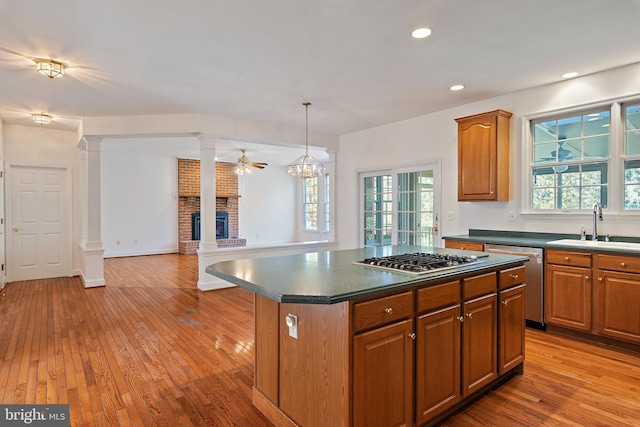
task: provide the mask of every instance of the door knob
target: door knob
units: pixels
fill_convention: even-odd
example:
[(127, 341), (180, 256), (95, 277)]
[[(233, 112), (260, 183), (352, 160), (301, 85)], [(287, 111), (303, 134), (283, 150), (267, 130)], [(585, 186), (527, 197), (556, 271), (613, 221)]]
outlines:
[(11, 229), (15, 232), (17, 232), (22, 229), (19, 227), (13, 227), (13, 229)]

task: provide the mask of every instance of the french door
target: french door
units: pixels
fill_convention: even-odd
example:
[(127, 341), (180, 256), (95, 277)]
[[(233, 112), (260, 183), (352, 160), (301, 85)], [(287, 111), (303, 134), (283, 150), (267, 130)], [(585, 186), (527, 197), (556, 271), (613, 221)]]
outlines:
[(439, 226), (440, 174), (439, 161), (418, 166), (366, 172), (360, 173), (361, 227), (360, 244), (365, 247), (372, 246), (401, 245), (440, 246)]

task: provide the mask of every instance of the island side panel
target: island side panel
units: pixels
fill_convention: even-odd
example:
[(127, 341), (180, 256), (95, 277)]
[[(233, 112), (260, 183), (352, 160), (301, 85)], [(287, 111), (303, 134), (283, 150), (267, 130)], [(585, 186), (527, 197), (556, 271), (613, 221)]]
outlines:
[(277, 407), (279, 403), (278, 397), (279, 387), (279, 316), (279, 302), (255, 293), (255, 301), (254, 305), (255, 309), (255, 343), (254, 384), (257, 389)]
[[(280, 409), (301, 427), (349, 426), (350, 412), (350, 354), (349, 302), (328, 305), (308, 304), (280, 304)], [(289, 329), (285, 323), (285, 318), (289, 313), (298, 317), (298, 339), (289, 336)]]

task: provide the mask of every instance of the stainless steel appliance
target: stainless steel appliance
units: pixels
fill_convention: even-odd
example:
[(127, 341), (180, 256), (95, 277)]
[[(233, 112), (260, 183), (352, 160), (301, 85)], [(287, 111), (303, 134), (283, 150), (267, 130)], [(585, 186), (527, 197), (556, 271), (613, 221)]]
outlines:
[(417, 253), (409, 253), (380, 257), (374, 257), (365, 259), (354, 263), (381, 269), (396, 271), (413, 274), (422, 274), (437, 270), (459, 267), (466, 264), (479, 262), (478, 257), (474, 255), (457, 255), (442, 253), (427, 253), (419, 252)]
[(527, 326), (535, 327), (541, 329), (545, 329), (544, 318), (544, 303), (543, 268), (543, 249), (539, 248), (485, 244), (485, 252), (503, 254), (529, 256), (529, 262), (525, 263), (526, 273), (526, 285), (525, 316)]

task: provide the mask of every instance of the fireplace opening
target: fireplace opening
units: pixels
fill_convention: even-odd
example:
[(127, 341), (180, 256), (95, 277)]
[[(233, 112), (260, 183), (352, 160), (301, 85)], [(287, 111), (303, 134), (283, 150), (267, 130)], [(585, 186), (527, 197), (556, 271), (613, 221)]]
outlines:
[[(216, 239), (228, 239), (228, 212), (216, 212)], [(200, 240), (201, 236), (200, 216), (200, 212), (193, 212), (192, 215), (192, 240)]]

